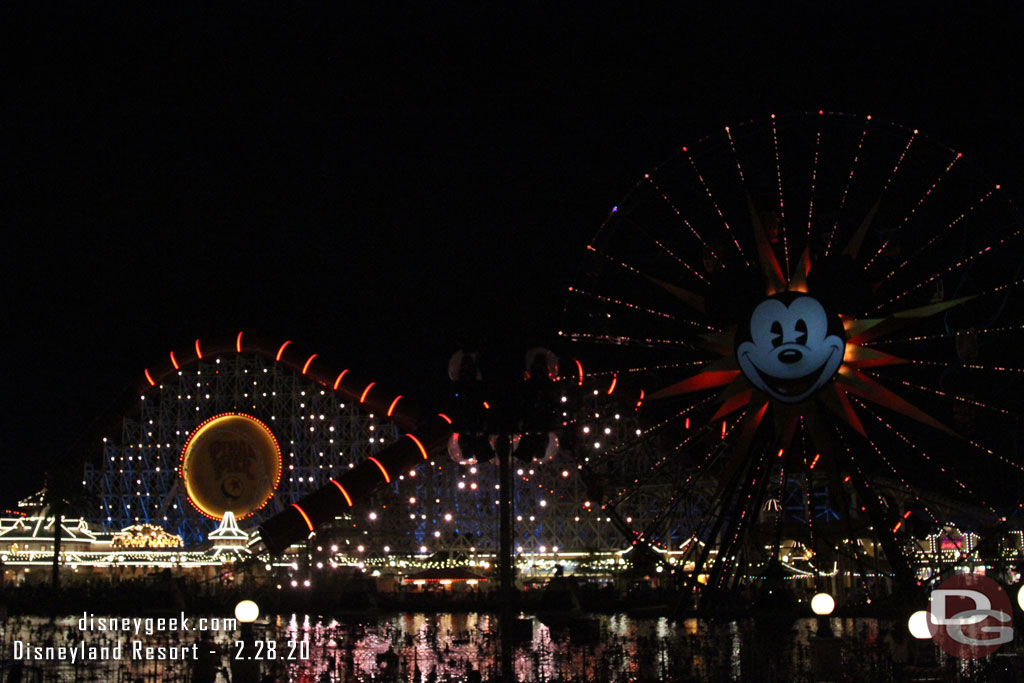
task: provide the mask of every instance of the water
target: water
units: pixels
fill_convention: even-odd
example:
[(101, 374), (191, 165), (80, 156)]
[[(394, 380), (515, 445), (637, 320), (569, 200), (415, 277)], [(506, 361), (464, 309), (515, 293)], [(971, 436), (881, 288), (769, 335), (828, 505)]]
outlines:
[[(213, 643), (197, 643), (196, 633), (169, 631), (114, 633), (79, 629), (78, 616), (50, 620), (34, 617), (13, 617), (2, 628), (2, 680), (9, 681), (19, 663), (12, 661), (16, 641), (44, 647), (106, 647), (95, 662), (55, 661), (57, 649), (47, 661), (22, 661), (22, 680), (59, 681), (199, 681), (192, 645), (212, 666), (216, 681), (243, 680), (245, 665), (274, 681), (350, 682), (399, 681), (403, 682), (497, 680), (499, 644), (495, 616), (478, 613), (419, 614), (344, 620), (306, 615), (281, 616), (258, 622), (243, 646), (240, 631), (212, 631)], [(691, 619), (633, 618), (623, 615), (599, 615), (568, 624), (525, 617), (515, 656), (516, 678), (527, 683), (566, 682), (606, 683), (656, 681), (814, 681), (813, 665), (820, 651), (825, 675), (830, 665), (838, 680), (887, 681), (929, 676), (936, 680), (1022, 680), (1024, 669), (1014, 642), (984, 660), (965, 662), (939, 654), (930, 642), (914, 642), (892, 623), (870, 618), (830, 620), (835, 639), (819, 645), (816, 620), (804, 619), (789, 623)], [(185, 651), (185, 660), (160, 660), (131, 657), (145, 647), (165, 647), (165, 654)], [(120, 659), (112, 657), (119, 642)], [(204, 656), (214, 646), (217, 656)]]

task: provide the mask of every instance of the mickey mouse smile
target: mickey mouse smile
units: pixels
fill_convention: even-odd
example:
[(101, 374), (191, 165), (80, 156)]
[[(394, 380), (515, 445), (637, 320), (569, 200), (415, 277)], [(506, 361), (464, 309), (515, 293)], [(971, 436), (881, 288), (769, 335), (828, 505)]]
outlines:
[(833, 357), (831, 352), (829, 358), (818, 368), (803, 376), (790, 379), (779, 378), (768, 374), (753, 366), (765, 386), (769, 389), (769, 393), (776, 394), (781, 401), (787, 398), (798, 397), (810, 392), (815, 386), (824, 372), (829, 360)]

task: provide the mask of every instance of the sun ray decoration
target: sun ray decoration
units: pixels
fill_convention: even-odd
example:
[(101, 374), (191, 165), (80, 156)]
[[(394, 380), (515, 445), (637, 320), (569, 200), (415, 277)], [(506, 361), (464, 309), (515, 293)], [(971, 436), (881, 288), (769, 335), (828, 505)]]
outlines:
[[(781, 549), (802, 546), (817, 567), (843, 562), (868, 600), (870, 577), (888, 577), (913, 588), (926, 578), (914, 540), (926, 529), (966, 517), (987, 534), (1010, 528), (1024, 513), (1015, 491), (1024, 467), (1019, 449), (1024, 366), (1015, 350), (1024, 340), (1023, 220), (1002, 189), (971, 168), (960, 153), (900, 125), (825, 110), (724, 127), (651, 171), (613, 211), (588, 249), (588, 257), (566, 300), (563, 336), (578, 344), (595, 386), (614, 377), (624, 398), (647, 392), (637, 407), (653, 426), (580, 466), (594, 478), (611, 459), (633, 457), (641, 446), (658, 450), (646, 477), (595, 490), (605, 515), (636, 520), (626, 535), (682, 552), (681, 581), (704, 601), (753, 577), (816, 575)], [(700, 524), (673, 517), (679, 502), (700, 492), (708, 502)]]

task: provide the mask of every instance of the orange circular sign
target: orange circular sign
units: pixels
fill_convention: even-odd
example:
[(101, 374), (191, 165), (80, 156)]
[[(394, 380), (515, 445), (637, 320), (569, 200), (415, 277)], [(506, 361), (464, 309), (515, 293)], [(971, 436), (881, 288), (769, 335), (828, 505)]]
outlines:
[(240, 519), (263, 507), (272, 497), (278, 485), (282, 468), (280, 448), (274, 436), (265, 424), (253, 417), (242, 414), (229, 413), (216, 416), (202, 423), (190, 436), (183, 449), (179, 473), (184, 482), (189, 500), (202, 514), (220, 520), (228, 510)]

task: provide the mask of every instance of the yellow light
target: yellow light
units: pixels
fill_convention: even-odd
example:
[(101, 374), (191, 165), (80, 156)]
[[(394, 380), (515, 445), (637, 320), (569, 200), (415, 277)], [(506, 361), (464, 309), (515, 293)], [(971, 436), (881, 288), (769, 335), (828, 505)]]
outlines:
[(916, 639), (924, 640), (933, 638), (929, 628), (929, 612), (921, 610), (912, 614), (908, 621), (908, 628), (912, 636)]
[(234, 612), (236, 619), (241, 623), (252, 623), (259, 617), (259, 607), (254, 601), (246, 599), (239, 602), (236, 606)]
[(835, 602), (832, 596), (826, 593), (818, 593), (811, 599), (811, 609), (816, 615), (823, 616), (831, 614), (834, 610), (835, 606)]

